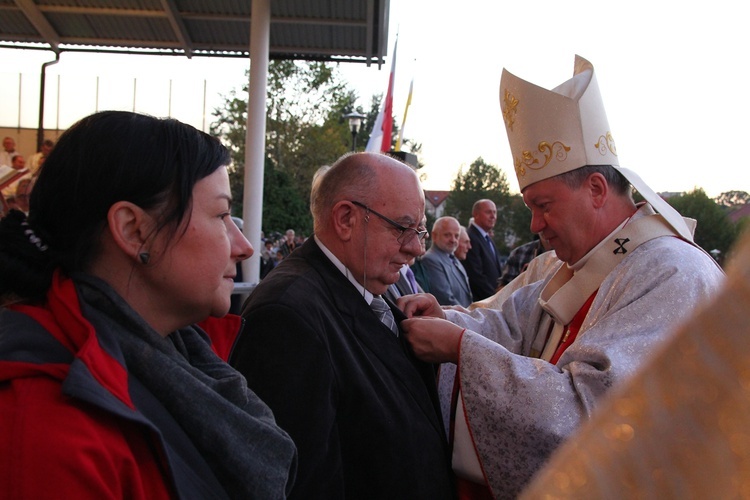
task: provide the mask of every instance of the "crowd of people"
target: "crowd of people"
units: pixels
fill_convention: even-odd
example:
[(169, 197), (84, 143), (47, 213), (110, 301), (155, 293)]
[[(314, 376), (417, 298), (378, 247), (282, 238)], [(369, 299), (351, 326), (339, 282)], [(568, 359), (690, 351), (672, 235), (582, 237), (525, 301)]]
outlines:
[(27, 161), (21, 153), (16, 150), (16, 142), (13, 137), (7, 136), (3, 139), (0, 155), (0, 217), (5, 216), (12, 208), (28, 214), (28, 202), (31, 189), (47, 157), (54, 147), (54, 142), (48, 139), (44, 140), (39, 151), (31, 156)]
[(276, 233), (272, 233), (267, 236), (261, 233), (261, 242), (263, 245), (260, 256), (260, 279), (262, 279), (284, 259), (290, 255), (292, 251), (302, 245), (308, 239), (303, 235), (296, 235), (295, 229), (287, 229), (283, 235)]
[[(492, 239), (497, 213), (493, 200), (477, 199), (466, 227), (453, 217), (440, 217), (427, 231), (424, 192), (413, 168), (386, 154), (348, 153), (317, 175), (311, 190), (312, 236), (302, 239), (291, 230), (263, 238), (261, 279), (237, 315), (227, 314), (238, 265), (255, 251), (231, 216), (227, 150), (218, 140), (178, 121), (125, 112), (103, 111), (82, 119), (60, 137), (33, 183), (27, 210), (10, 209), (0, 223), (0, 442), (9, 453), (0, 454), (0, 496), (9, 498), (84, 497), (144, 498), (455, 499), (515, 498), (523, 493), (586, 496), (588, 486), (618, 497), (603, 481), (580, 482), (560, 452), (582, 464), (617, 463), (607, 478), (636, 469), (637, 453), (617, 454), (624, 446), (603, 447), (594, 425), (607, 426), (613, 413), (608, 397), (628, 395), (651, 380), (640, 375), (646, 369), (666, 385), (673, 376), (649, 361), (655, 354), (692, 367), (718, 359), (674, 346), (677, 337), (696, 343), (695, 332), (709, 338), (711, 311), (702, 308), (721, 298), (722, 330), (746, 330), (750, 300), (746, 278), (726, 280), (723, 270), (692, 238), (694, 228), (619, 161), (591, 63), (576, 56), (573, 77), (550, 91), (502, 71), (500, 102), (520, 191), (532, 215), (531, 231), (540, 236), (503, 261)], [(653, 463), (643, 482), (658, 480), (660, 492), (685, 491), (685, 483), (702, 477), (699, 462)], [(721, 466), (712, 463), (713, 480), (745, 470), (745, 448), (727, 445)], [(738, 348), (720, 352), (739, 370), (748, 356), (747, 335), (734, 335)], [(583, 429), (589, 460), (569, 445)], [(734, 411), (731, 422), (716, 423), (737, 430), (748, 414)], [(701, 329), (678, 328), (698, 310)], [(660, 415), (655, 411), (629, 424), (648, 426)], [(711, 440), (730, 440), (737, 433), (713, 432)], [(707, 405), (718, 386), (705, 379)], [(736, 267), (738, 276), (747, 276), (748, 258)], [(634, 187), (646, 201), (634, 203)], [(684, 431), (679, 446), (692, 436)]]

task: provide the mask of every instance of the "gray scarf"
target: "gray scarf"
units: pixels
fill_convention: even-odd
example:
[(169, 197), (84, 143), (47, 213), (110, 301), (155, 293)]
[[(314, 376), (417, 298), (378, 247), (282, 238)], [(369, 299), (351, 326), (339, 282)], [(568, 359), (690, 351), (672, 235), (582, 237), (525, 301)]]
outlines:
[(214, 354), (203, 335), (194, 326), (181, 329), (164, 338), (155, 331), (118, 295), (104, 281), (80, 273), (74, 277), (82, 302), (90, 307), (83, 310), (100, 324), (104, 322), (119, 345), (128, 371), (151, 392), (182, 427), (229, 495), (234, 498), (284, 498), (291, 488), (296, 468), (296, 450), (291, 438), (276, 425), (271, 411), (247, 386), (245, 378)]

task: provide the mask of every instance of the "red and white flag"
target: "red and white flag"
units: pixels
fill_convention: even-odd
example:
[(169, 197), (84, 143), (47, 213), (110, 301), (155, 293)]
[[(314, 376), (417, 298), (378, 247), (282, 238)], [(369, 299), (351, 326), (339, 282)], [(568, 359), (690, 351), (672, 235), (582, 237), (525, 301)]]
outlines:
[(392, 64), (389, 79), (388, 87), (386, 95), (381, 104), (381, 108), (378, 114), (365, 150), (368, 152), (388, 152), (391, 148), (391, 140), (393, 117), (392, 111), (393, 103), (393, 92), (396, 62), (397, 39), (394, 45)]

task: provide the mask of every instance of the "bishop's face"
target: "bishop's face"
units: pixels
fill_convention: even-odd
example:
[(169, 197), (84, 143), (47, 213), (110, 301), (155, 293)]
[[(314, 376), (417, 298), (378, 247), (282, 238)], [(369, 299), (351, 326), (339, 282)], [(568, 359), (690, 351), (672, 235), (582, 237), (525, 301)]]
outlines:
[(558, 179), (552, 177), (527, 186), (523, 191), (523, 200), (532, 213), (531, 231), (540, 234), (541, 238), (546, 239), (561, 260), (571, 265), (576, 263), (599, 243), (597, 233), (591, 229), (597, 227), (597, 213), (587, 190), (583, 188), (574, 189)]

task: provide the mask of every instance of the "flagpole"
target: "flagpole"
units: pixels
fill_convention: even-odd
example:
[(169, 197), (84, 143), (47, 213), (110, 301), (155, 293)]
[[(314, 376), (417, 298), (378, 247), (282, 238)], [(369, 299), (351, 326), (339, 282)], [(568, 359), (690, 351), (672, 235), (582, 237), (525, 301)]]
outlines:
[(396, 152), (401, 151), (401, 147), (403, 139), (404, 129), (409, 107), (410, 106), (412, 97), (414, 80), (412, 79), (410, 85), (407, 99), (401, 126), (395, 148), (394, 148)]

